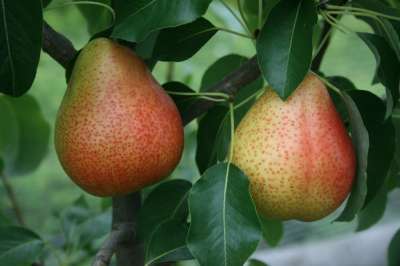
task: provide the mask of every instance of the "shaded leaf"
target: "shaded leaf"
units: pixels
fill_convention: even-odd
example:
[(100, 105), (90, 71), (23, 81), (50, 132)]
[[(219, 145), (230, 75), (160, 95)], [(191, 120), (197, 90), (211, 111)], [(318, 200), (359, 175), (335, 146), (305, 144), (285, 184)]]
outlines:
[(229, 112), (229, 108), (222, 106), (216, 106), (207, 112), (206, 115), (199, 120), (199, 125), (197, 133), (197, 142), (196, 159), (196, 163), (199, 169), (200, 173), (203, 173), (212, 163), (217, 161), (215, 155), (217, 138), (219, 130), (225, 118), (227, 113)]
[(209, 5), (212, 0), (194, 0), (190, 1), (184, 0), (160, 0), (156, 1), (152, 0), (144, 0), (140, 1), (131, 1), (125, 4), (117, 5), (115, 7), (118, 12), (124, 9), (122, 19), (118, 19), (112, 34), (113, 37), (133, 42), (142, 41), (147, 37), (149, 33), (153, 31), (185, 24), (193, 21), (202, 16), (206, 11)]
[[(88, 31), (90, 35), (103, 31), (107, 29), (111, 26), (112, 22), (112, 17), (111, 12), (104, 7), (96, 5), (90, 4), (92, 5), (77, 5), (78, 8), (87, 21)], [(106, 5), (111, 6), (111, 0), (90, 0), (93, 2), (101, 3)], [(72, 0), (76, 2), (81, 0)]]
[(143, 238), (148, 238), (157, 228), (161, 224), (173, 218), (180, 217), (186, 217), (188, 212), (187, 201), (188, 192), (191, 187), (191, 183), (185, 180), (176, 179), (168, 181), (162, 183), (152, 190), (146, 199), (140, 211), (138, 219), (138, 234)]
[(5, 0), (0, 3), (0, 44), (0, 92), (14, 96), (19, 96), (25, 93), (31, 86), (35, 77), (40, 55), (42, 43), (42, 33), (43, 27), (42, 6), (41, 1)]
[(263, 234), (263, 236), (265, 240), (269, 245), (269, 246), (274, 247), (278, 245), (283, 236), (283, 223), (280, 221), (276, 220), (266, 219), (265, 217), (259, 216), (260, 220), (260, 223)]
[(171, 262), (182, 261), (186, 260), (190, 260), (194, 259), (193, 255), (192, 255), (189, 250), (186, 246), (177, 249), (172, 252), (169, 253), (156, 261), (156, 263)]
[(400, 251), (399, 253), (400, 247), (400, 231), (399, 229), (392, 239), (389, 246), (388, 251), (388, 265), (391, 266), (398, 266), (400, 263)]
[[(190, 58), (200, 50), (217, 31), (213, 24), (204, 18), (200, 18), (192, 22), (177, 27), (161, 30), (158, 34), (152, 51), (151, 58), (162, 61), (182, 61)], [(137, 49), (143, 49), (141, 43), (139, 43)], [(148, 42), (145, 41), (143, 44), (148, 46)]]
[[(181, 116), (189, 110), (191, 106), (197, 99), (197, 98), (193, 96), (179, 95), (170, 94), (171, 97), (174, 101), (177, 106)], [(183, 83), (172, 81), (174, 82), (169, 82), (162, 85), (162, 86), (166, 91), (177, 92), (190, 93), (194, 93), (196, 92), (184, 84)]]
[(145, 261), (146, 265), (148, 265), (156, 261), (157, 261), (179, 249), (186, 247), (186, 239), (188, 228), (186, 224), (182, 222), (182, 219), (170, 219), (159, 225), (155, 231), (151, 235), (151, 236), (147, 242), (146, 248)]
[(378, 194), (386, 180), (394, 155), (395, 147), (395, 130), (391, 120), (384, 120), (385, 116), (385, 108), (384, 104), (380, 98), (368, 91), (355, 90), (349, 92), (349, 94), (355, 102), (360, 113), (369, 135), (369, 149), (368, 153), (367, 180), (368, 193), (365, 202), (365, 206)]
[(30, 265), (37, 260), (43, 251), (44, 244), (38, 235), (31, 231), (27, 229), (21, 227), (11, 226), (6, 226), (4, 227), (0, 227), (0, 265), (26, 266)]
[(366, 43), (373, 53), (375, 57), (377, 63), (376, 78), (385, 86), (386, 90), (386, 118), (391, 114), (394, 106), (397, 102), (399, 98), (400, 70), (400, 64), (397, 59), (395, 54), (391, 48), (383, 38), (377, 35), (366, 33), (359, 33), (359, 35), (362, 39)]
[(0, 108), (1, 112), (0, 119), (5, 119), (0, 124), (0, 128), (4, 126), (5, 128), (1, 130), (0, 136), (5, 137), (3, 140), (0, 140), (0, 155), (3, 159), (5, 163), (5, 173), (9, 175), (20, 175), (25, 174), (36, 169), (47, 152), (50, 132), (50, 126), (45, 120), (38, 104), (32, 96), (26, 95), (17, 99), (2, 95), (0, 98)]
[(269, 265), (259, 260), (255, 259), (250, 259), (247, 264), (247, 266), (267, 266)]
[(189, 249), (201, 265), (206, 265), (210, 266), (217, 265), (242, 265), (255, 250), (261, 237), (261, 231), (255, 207), (249, 192), (249, 182), (247, 177), (234, 165), (230, 165), (229, 172), (227, 172), (227, 163), (222, 163), (214, 166), (207, 170), (200, 179), (193, 187), (190, 193), (189, 200), (191, 219), (191, 223), (187, 241)]
[[(213, 85), (221, 80), (221, 77), (223, 77), (235, 70), (239, 68), (241, 65), (249, 60), (248, 58), (240, 55), (234, 54), (230, 54), (220, 58), (211, 65), (207, 69), (202, 78), (201, 84), (200, 91), (206, 91)], [(256, 92), (263, 86), (263, 82), (261, 78), (258, 79), (248, 84), (239, 90), (235, 96), (234, 103), (238, 104)]]
[(261, 71), (264, 77), (281, 98), (286, 99), (298, 86), (302, 82), (310, 67), (312, 54), (312, 42), (313, 28), (317, 21), (317, 15), (314, 2), (310, 0), (300, 0), (298, 1), (281, 1), (273, 8), (268, 18), (261, 31), (257, 41), (257, 56)]
[[(369, 24), (373, 29), (375, 33), (385, 38), (385, 39), (394, 51), (397, 56), (398, 60), (400, 60), (400, 22), (395, 20), (390, 20), (379, 16), (379, 21), (371, 18), (367, 16), (357, 16), (358, 18), (363, 20)], [(398, 9), (392, 8), (384, 4), (383, 1), (377, 0), (353, 0), (351, 5), (358, 7), (365, 8), (365, 9), (384, 14), (400, 17), (400, 13)]]
[(387, 194), (388, 192), (386, 187), (382, 187), (380, 191), (369, 203), (358, 215), (358, 223), (356, 231), (362, 231), (367, 229), (376, 224), (383, 216), (386, 208), (387, 198)]
[(364, 204), (367, 193), (367, 171), (368, 161), (369, 139), (368, 131), (366, 129), (360, 113), (356, 105), (350, 96), (345, 91), (340, 93), (348, 111), (352, 141), (355, 148), (357, 159), (357, 172), (351, 193), (347, 201), (345, 208), (336, 221), (349, 221), (353, 220), (355, 216), (362, 208)]

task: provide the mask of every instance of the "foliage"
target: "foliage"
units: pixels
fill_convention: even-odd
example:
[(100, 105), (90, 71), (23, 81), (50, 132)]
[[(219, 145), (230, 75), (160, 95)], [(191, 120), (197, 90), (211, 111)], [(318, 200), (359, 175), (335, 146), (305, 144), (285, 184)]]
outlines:
[[(150, 191), (141, 207), (138, 223), (138, 237), (144, 243), (146, 264), (195, 259), (202, 265), (243, 265), (254, 251), (262, 237), (271, 246), (279, 245), (284, 229), (282, 222), (259, 217), (248, 189), (250, 181), (240, 169), (229, 163), (231, 133), (263, 90), (264, 81), (273, 88), (282, 99), (287, 99), (310, 70), (311, 63), (316, 58), (325, 39), (317, 34), (322, 21), (342, 31), (351, 31), (337, 19), (349, 14), (371, 25), (373, 32), (359, 32), (355, 34), (369, 49), (376, 62), (374, 83), (382, 84), (385, 89), (384, 95), (376, 95), (363, 88), (357, 88), (351, 81), (339, 76), (325, 78), (333, 89), (331, 93), (338, 110), (348, 126), (357, 154), (357, 178), (343, 211), (336, 220), (347, 221), (358, 220), (357, 231), (366, 230), (378, 222), (384, 213), (389, 193), (399, 186), (399, 122), (397, 117), (400, 79), (400, 8), (396, 1), (356, 0), (341, 6), (334, 6), (343, 1), (334, 1), (321, 5), (312, 0), (280, 1), (257, 0), (239, 1), (239, 7), (227, 1), (226, 5), (238, 18), (241, 29), (219, 26), (219, 21), (209, 14), (210, 7), (217, 0), (161, 0), (124, 1), (95, 0), (97, 5), (79, 5), (79, 10), (88, 22), (88, 29), (91, 35), (99, 34), (117, 39), (135, 52), (153, 66), (161, 61), (167, 62), (171, 68), (178, 62), (190, 59), (221, 32), (232, 33), (238, 38), (245, 37), (254, 48), (262, 77), (246, 85), (228, 100), (211, 94), (210, 88), (250, 59), (232, 51), (209, 66), (202, 77), (199, 92), (184, 80), (170, 79), (162, 86), (170, 93), (182, 114), (190, 112), (198, 98), (214, 101), (214, 106), (197, 120), (195, 161), (201, 176), (193, 183), (185, 176), (158, 184)], [(43, 10), (51, 1), (5, 0), (0, 7), (0, 52), (1, 56), (0, 81), (0, 139), (0, 175), (5, 176), (25, 175), (35, 170), (46, 155), (50, 134), (50, 127), (33, 95), (24, 95), (30, 88), (34, 80), (42, 46)], [(104, 200), (104, 208), (93, 208), (83, 196), (66, 208), (56, 213), (61, 225), (58, 233), (42, 237), (27, 228), (15, 226), (6, 212), (0, 214), (0, 265), (27, 265), (42, 260), (68, 262), (72, 265), (88, 261), (94, 256), (111, 225), (111, 214), (109, 206)], [(388, 248), (389, 265), (398, 265), (399, 232), (397, 232)], [(252, 258), (247, 265), (265, 265)]]

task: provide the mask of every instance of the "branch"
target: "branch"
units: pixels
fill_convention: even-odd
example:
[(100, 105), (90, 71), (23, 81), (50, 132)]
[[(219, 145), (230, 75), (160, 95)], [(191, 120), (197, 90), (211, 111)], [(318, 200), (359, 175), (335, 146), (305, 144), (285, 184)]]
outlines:
[(49, 25), (44, 21), (43, 32), (43, 40), (42, 49), (48, 54), (56, 61), (66, 69), (69, 65), (69, 64), (74, 58), (77, 53), (77, 51), (73, 46), (70, 40), (69, 40), (64, 36), (56, 31)]
[(108, 266), (114, 253), (116, 252), (117, 247), (120, 243), (130, 239), (134, 234), (134, 226), (130, 224), (121, 224), (119, 225), (115, 225), (107, 238), (100, 249), (97, 253), (93, 262), (91, 266)]

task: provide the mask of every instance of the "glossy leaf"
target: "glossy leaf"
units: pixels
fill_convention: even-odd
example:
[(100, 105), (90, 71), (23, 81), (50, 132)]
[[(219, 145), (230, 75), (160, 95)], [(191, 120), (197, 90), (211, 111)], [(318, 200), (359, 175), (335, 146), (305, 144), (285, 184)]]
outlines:
[[(400, 60), (400, 22), (395, 20), (387, 19), (379, 16), (379, 21), (370, 17), (366, 16), (358, 16), (358, 18), (363, 20), (369, 24), (373, 29), (375, 33), (385, 38), (385, 39), (397, 55), (398, 60)], [(352, 5), (356, 7), (362, 8), (387, 15), (400, 17), (400, 12), (398, 9), (392, 8), (384, 4), (383, 1), (377, 0), (353, 0)]]
[[(162, 61), (182, 61), (190, 58), (198, 52), (213, 36), (218, 30), (207, 20), (203, 18), (199, 18), (193, 22), (176, 27), (162, 30), (158, 33), (152, 52), (151, 57), (154, 59)], [(137, 48), (140, 50), (142, 45), (148, 45), (148, 41), (143, 43), (139, 43)]]
[(261, 71), (264, 77), (281, 98), (286, 99), (298, 86), (303, 80), (309, 69), (311, 63), (312, 49), (312, 42), (313, 28), (317, 20), (317, 15), (315, 5), (312, 0), (298, 0), (294, 1), (280, 1), (272, 10), (268, 18), (261, 31), (257, 41), (257, 56)]
[(47, 152), (50, 132), (50, 126), (45, 120), (38, 104), (32, 96), (28, 95), (18, 98), (12, 98), (4, 95), (0, 97), (0, 119), (5, 119), (0, 124), (1, 131), (0, 136), (6, 137), (0, 141), (0, 157), (3, 157), (5, 164), (5, 172), (9, 175), (20, 175), (25, 174), (36, 169)]
[(151, 235), (147, 242), (146, 249), (145, 260), (146, 266), (170, 254), (179, 249), (186, 247), (186, 240), (188, 228), (184, 221), (181, 219), (173, 219), (168, 220), (158, 226), (157, 228)]
[[(90, 35), (103, 31), (112, 26), (112, 16), (111, 12), (104, 7), (96, 5), (90, 4), (92, 5), (77, 5), (79, 10), (85, 18), (87, 22), (88, 27), (88, 31)], [(111, 0), (92, 0), (92, 2), (96, 2), (110, 6), (111, 6)], [(73, 0), (76, 1), (81, 1), (79, 0)]]
[[(153, 31), (185, 24), (193, 21), (202, 16), (206, 11), (209, 5), (212, 0), (194, 0), (190, 1), (184, 0), (160, 0), (156, 1), (152, 0), (143, 0), (141, 1), (130, 1), (130, 3), (122, 4), (122, 7), (127, 10), (120, 20), (117, 21), (112, 34), (113, 37), (133, 42), (139, 42), (145, 39), (149, 33)], [(116, 8), (118, 13), (122, 8)]]
[[(386, 187), (382, 187), (380, 191), (370, 202), (358, 215), (358, 223), (356, 231), (362, 231), (368, 229), (372, 226), (379, 222), (379, 220), (383, 217), (386, 207), (387, 199), (387, 195), (388, 191), (387, 191)], [(384, 179), (383, 176), (382, 179)]]
[(348, 112), (353, 145), (354, 145), (357, 157), (357, 172), (351, 193), (347, 201), (345, 208), (336, 221), (350, 221), (354, 219), (356, 215), (363, 207), (367, 194), (367, 171), (368, 161), (369, 139), (369, 135), (357, 106), (349, 95), (345, 92), (341, 92), (342, 98), (346, 106)]
[(138, 233), (143, 238), (148, 238), (157, 228), (161, 224), (176, 217), (186, 217), (188, 209), (187, 204), (188, 191), (191, 189), (191, 182), (176, 179), (164, 182), (159, 185), (153, 190), (151, 192), (146, 199), (140, 211), (138, 221)]
[(215, 266), (213, 265), (228, 265), (233, 266), (238, 265), (242, 265), (255, 250), (261, 237), (261, 231), (255, 207), (249, 192), (249, 180), (235, 165), (231, 165), (227, 174), (227, 164), (224, 163), (213, 166), (205, 172), (201, 178), (193, 187), (190, 193), (189, 200), (189, 205), (191, 217), (191, 223), (187, 240), (188, 246), (191, 252), (201, 265)]
[(265, 241), (267, 242), (269, 246), (274, 247), (278, 245), (283, 236), (283, 224), (281, 221), (268, 219), (265, 218), (260, 216), (260, 223)]
[(269, 265), (259, 260), (255, 259), (250, 259), (247, 264), (247, 266), (267, 266)]
[[(174, 101), (177, 106), (180, 113), (182, 115), (188, 111), (193, 103), (197, 100), (197, 98), (193, 96), (179, 95), (170, 94), (171, 97)], [(183, 83), (172, 81), (174, 82), (169, 82), (162, 85), (164, 89), (168, 92), (168, 91), (173, 92), (194, 93), (196, 92), (184, 84)]]
[(0, 3), (0, 57), (1, 61), (0, 76), (0, 92), (14, 96), (19, 96), (25, 93), (31, 86), (35, 77), (40, 55), (42, 43), (43, 20), (42, 13), (42, 6), (41, 1), (5, 0)]
[(229, 108), (222, 106), (216, 106), (207, 112), (207, 114), (199, 120), (199, 125), (197, 133), (197, 139), (196, 162), (199, 169), (200, 173), (202, 173), (210, 166), (217, 161), (215, 153), (216, 153), (216, 147), (218, 132), (220, 131), (221, 125), (225, 119), (226, 115), (229, 111)]
[[(240, 67), (244, 63), (250, 59), (243, 56), (235, 54), (229, 54), (218, 59), (218, 60), (208, 67), (202, 78), (200, 91), (206, 91), (213, 85), (221, 80), (221, 77), (223, 77)], [(244, 100), (248, 97), (252, 95), (262, 88), (263, 82), (261, 78), (258, 79), (241, 88), (235, 96), (234, 103), (238, 104)]]
[(172, 252), (170, 252), (164, 256), (158, 259), (155, 263), (172, 262), (182, 261), (187, 260), (193, 260), (194, 258), (187, 247), (187, 246), (176, 249)]
[(395, 130), (391, 120), (384, 120), (385, 116), (385, 109), (384, 104), (381, 99), (367, 91), (355, 90), (349, 92), (349, 94), (357, 105), (369, 134), (369, 148), (368, 155), (367, 180), (368, 192), (365, 202), (365, 206), (378, 194), (386, 180), (394, 155), (395, 149)]
[(399, 254), (400, 246), (400, 230), (398, 230), (392, 239), (389, 246), (388, 251), (388, 265), (391, 266), (398, 266), (400, 263), (400, 252)]
[(376, 77), (386, 88), (386, 118), (390, 115), (393, 109), (394, 104), (398, 102), (399, 96), (400, 68), (400, 64), (397, 59), (395, 54), (391, 48), (383, 38), (377, 35), (366, 33), (359, 33), (359, 35), (369, 47), (375, 56), (377, 64)]
[[(12, 225), (12, 221), (4, 214), (2, 210), (0, 210), (0, 227)], [(1, 164), (1, 159), (0, 162)], [(0, 168), (1, 169), (1, 166)], [(0, 171), (1, 173), (1, 170)]]
[(44, 244), (38, 235), (31, 231), (27, 229), (21, 227), (9, 226), (0, 227), (0, 265), (26, 266), (30, 265), (36, 261), (43, 251)]

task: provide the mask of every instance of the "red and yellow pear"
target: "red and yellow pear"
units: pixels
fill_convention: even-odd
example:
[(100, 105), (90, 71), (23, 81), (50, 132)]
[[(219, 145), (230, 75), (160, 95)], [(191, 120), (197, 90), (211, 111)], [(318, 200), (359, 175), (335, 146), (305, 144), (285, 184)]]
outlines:
[(98, 38), (88, 43), (80, 53), (74, 66), (70, 80), (57, 117), (55, 129), (55, 146), (60, 161), (64, 169), (74, 182), (89, 193), (99, 196), (110, 196), (121, 195), (138, 190), (146, 186), (156, 182), (170, 174), (178, 163), (181, 157), (183, 146), (183, 128), (181, 118), (176, 106), (172, 100), (154, 79), (143, 61), (129, 49), (111, 40), (104, 38)]
[(346, 198), (351, 190), (356, 168), (356, 159), (351, 140), (323, 82), (316, 75), (308, 74), (304, 80), (286, 101), (281, 100), (277, 94), (270, 88), (261, 96), (245, 116), (236, 130), (233, 157), (233, 163), (243, 170), (250, 179), (250, 189), (259, 213), (268, 218), (283, 220), (296, 219), (304, 221), (311, 221), (321, 219), (337, 209)]

